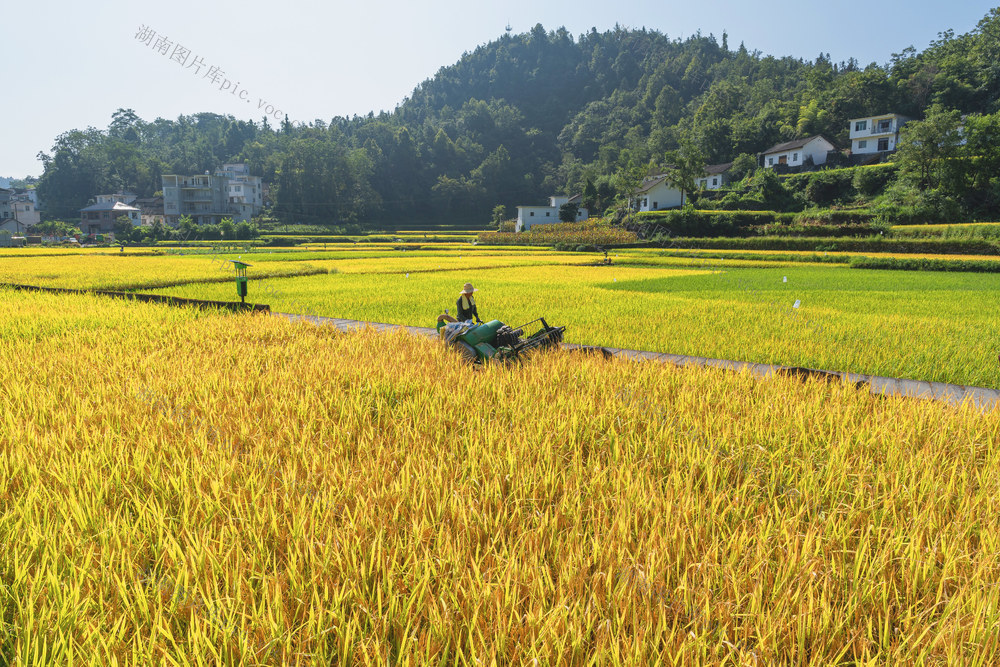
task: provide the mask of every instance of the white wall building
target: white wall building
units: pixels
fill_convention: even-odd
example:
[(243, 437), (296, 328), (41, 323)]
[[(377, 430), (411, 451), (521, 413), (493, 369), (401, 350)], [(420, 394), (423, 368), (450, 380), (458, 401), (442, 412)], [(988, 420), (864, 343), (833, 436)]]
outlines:
[(894, 113), (885, 114), (853, 119), (849, 120), (849, 125), (852, 154), (866, 154), (895, 151), (899, 138), (899, 130), (910, 118)]
[(813, 165), (820, 165), (826, 162), (828, 152), (835, 150), (835, 146), (830, 142), (820, 135), (800, 139), (776, 145), (763, 152), (763, 167), (770, 169), (781, 164), (790, 167), (802, 166), (810, 160)]
[(196, 224), (220, 223), (223, 218), (232, 218), (235, 222), (248, 221), (261, 210), (263, 203), (263, 189), (261, 177), (250, 176), (248, 167), (243, 164), (226, 164), (212, 176), (207, 172), (203, 175), (165, 175), (161, 176), (164, 204), (164, 216), (169, 225), (176, 226), (181, 216), (189, 215)]
[(247, 164), (226, 164), (215, 174), (226, 178), (227, 196), (228, 202), (234, 213), (237, 220), (249, 221), (263, 206), (263, 197), (262, 178), (251, 176)]
[(685, 198), (683, 192), (667, 181), (667, 174), (660, 174), (646, 179), (636, 191), (635, 202), (638, 211), (653, 211), (680, 207), (684, 205)]
[(100, 194), (95, 196), (95, 203), (100, 204), (111, 203), (109, 204), (120, 203), (130, 206), (134, 203), (138, 196), (133, 193), (126, 193)]
[(722, 188), (730, 182), (730, 178), (728, 172), (732, 165), (732, 161), (724, 164), (709, 165), (705, 167), (705, 176), (696, 179), (696, 186), (701, 189), (708, 190), (716, 190)]
[(37, 197), (34, 190), (26, 190), (28, 191), (12, 194), (10, 197), (10, 207), (12, 215), (22, 226), (32, 226), (40, 223), (40, 212), (37, 206)]
[(582, 206), (582, 195), (573, 196), (549, 196), (549, 206), (517, 206), (518, 215), (515, 230), (519, 232), (528, 230), (533, 226), (539, 224), (548, 224), (561, 222), (559, 218), (559, 209), (563, 204), (574, 203), (580, 206), (577, 212), (576, 222), (586, 221), (589, 217), (588, 209)]

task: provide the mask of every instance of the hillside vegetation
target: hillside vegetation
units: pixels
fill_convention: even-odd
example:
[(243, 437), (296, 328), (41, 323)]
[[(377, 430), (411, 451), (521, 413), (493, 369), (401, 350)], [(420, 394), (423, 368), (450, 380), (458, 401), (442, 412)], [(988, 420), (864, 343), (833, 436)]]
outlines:
[(709, 162), (728, 161), (795, 137), (821, 133), (844, 148), (849, 118), (891, 111), (919, 118), (934, 104), (963, 113), (995, 113), (1000, 92), (1000, 11), (992, 10), (970, 34), (943, 33), (923, 51), (903, 47), (888, 64), (835, 63), (821, 53), (812, 61), (767, 55), (711, 34), (677, 38), (654, 31), (619, 28), (573, 36), (563, 29), (547, 32), (540, 24), (525, 34), (503, 36), (474, 50), (422, 83), (391, 113), (273, 126), (206, 113), (148, 121), (121, 109), (106, 129), (72, 130), (61, 135), (47, 155), (39, 190), (51, 216), (72, 218), (93, 194), (127, 188), (147, 196), (160, 189), (161, 173), (202, 173), (224, 162), (243, 161), (273, 185), (274, 213), (284, 223), (410, 225), (430, 222), (468, 226), (487, 222), (493, 206), (540, 202), (552, 192), (589, 190), (599, 210), (613, 192), (608, 178), (620, 168), (664, 161), (667, 152), (690, 146)]

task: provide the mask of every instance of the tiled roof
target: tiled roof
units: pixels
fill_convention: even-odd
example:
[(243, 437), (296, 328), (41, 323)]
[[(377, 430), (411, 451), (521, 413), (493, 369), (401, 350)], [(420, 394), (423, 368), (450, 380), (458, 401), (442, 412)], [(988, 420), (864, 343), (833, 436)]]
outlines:
[(815, 139), (826, 139), (821, 135), (816, 135), (814, 136), (795, 140), (773, 146), (762, 153), (767, 154), (791, 150), (803, 147)]
[(723, 173), (729, 170), (732, 165), (732, 162), (725, 163), (705, 166), (706, 173), (710, 175), (714, 175)]
[(657, 185), (665, 181), (668, 175), (666, 174), (659, 174), (648, 178), (637, 188), (636, 193), (638, 194), (642, 194), (647, 192)]
[(119, 211), (123, 212), (138, 211), (140, 210), (138, 208), (124, 204), (120, 202), (102, 202), (80, 209), (81, 212), (106, 211)]

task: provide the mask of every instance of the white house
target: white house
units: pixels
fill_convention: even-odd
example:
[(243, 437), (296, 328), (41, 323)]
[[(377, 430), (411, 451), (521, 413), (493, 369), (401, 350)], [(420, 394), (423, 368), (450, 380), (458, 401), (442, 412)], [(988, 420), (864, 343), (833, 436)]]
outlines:
[(683, 192), (668, 181), (666, 173), (646, 178), (636, 191), (636, 208), (640, 211), (653, 211), (680, 207), (684, 205), (685, 198)]
[[(559, 209), (562, 205), (570, 203), (582, 205), (582, 195), (572, 196), (549, 196), (549, 206), (517, 206), (518, 215), (515, 229), (519, 232), (528, 230), (533, 226), (539, 224), (548, 224), (560, 222), (559, 215)], [(576, 222), (581, 222), (586, 220), (590, 217), (587, 208), (580, 206), (577, 212)]]
[(893, 113), (888, 113), (880, 115), (851, 119), (849, 125), (852, 154), (866, 154), (895, 151), (899, 138), (899, 129), (911, 118)]
[(820, 165), (826, 162), (828, 152), (835, 150), (835, 146), (830, 142), (820, 135), (800, 139), (776, 145), (768, 149), (762, 153), (764, 167), (770, 169), (778, 165), (786, 165), (790, 167), (803, 166), (810, 158), (813, 165)]
[(111, 203), (109, 204), (120, 203), (127, 205), (132, 205), (139, 195), (127, 192), (120, 192), (122, 193), (106, 194), (99, 194), (95, 196), (95, 203), (100, 204)]
[(10, 196), (10, 206), (13, 217), (23, 226), (33, 226), (40, 223), (40, 213), (37, 204), (37, 196), (34, 190), (27, 190), (16, 192)]
[(708, 190), (716, 190), (721, 188), (730, 182), (729, 171), (733, 162), (723, 163), (724, 164), (709, 165), (705, 167), (705, 176), (696, 179), (696, 186), (701, 189)]

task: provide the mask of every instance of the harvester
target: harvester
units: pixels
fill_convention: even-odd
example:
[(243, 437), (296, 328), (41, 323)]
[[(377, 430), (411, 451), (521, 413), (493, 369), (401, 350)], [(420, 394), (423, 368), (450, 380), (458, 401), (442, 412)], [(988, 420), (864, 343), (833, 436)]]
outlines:
[(551, 327), (543, 317), (513, 328), (498, 320), (477, 324), (469, 322), (448, 322), (451, 318), (446, 315), (438, 317), (437, 327), (439, 334), (447, 344), (457, 349), (463, 358), (470, 363), (480, 363), (491, 360), (513, 361), (533, 351), (559, 346), (563, 339), (565, 327)]

